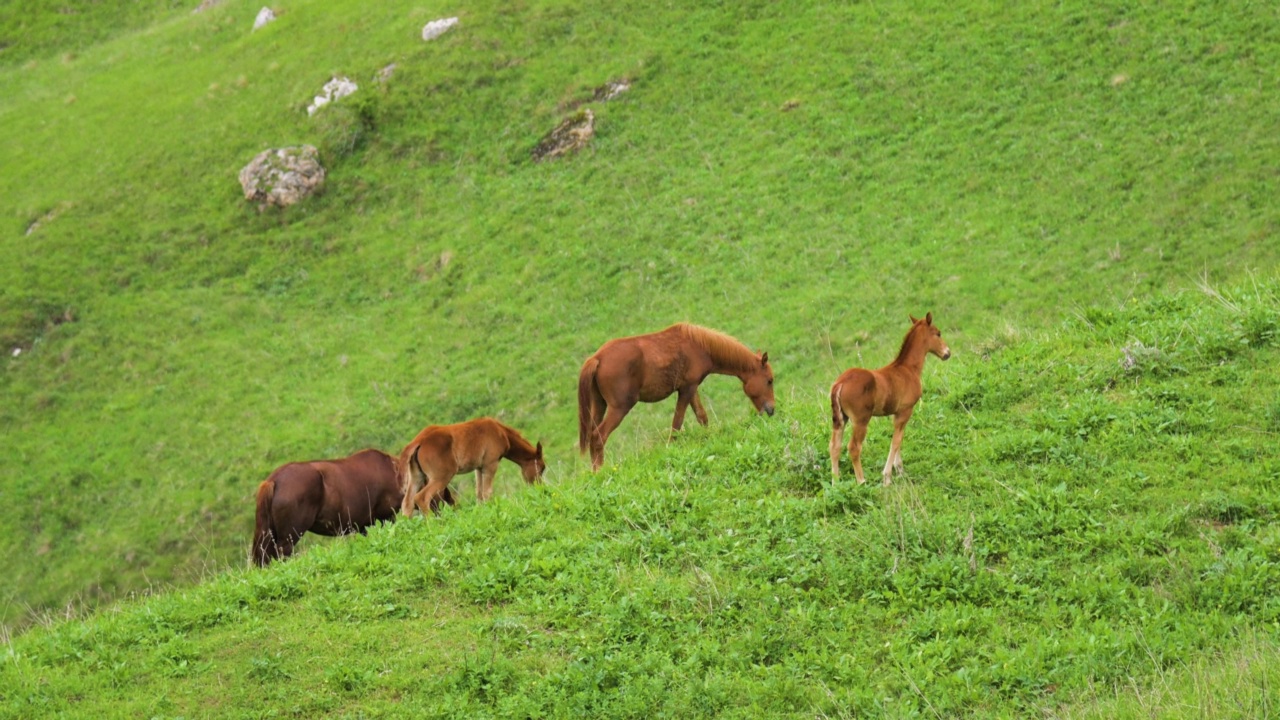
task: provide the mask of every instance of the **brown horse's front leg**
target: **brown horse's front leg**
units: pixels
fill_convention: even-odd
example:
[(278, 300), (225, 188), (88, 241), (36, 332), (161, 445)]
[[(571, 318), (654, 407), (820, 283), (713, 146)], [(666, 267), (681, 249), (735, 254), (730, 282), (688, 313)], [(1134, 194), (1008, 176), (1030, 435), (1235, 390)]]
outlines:
[(708, 417), (703, 405), (697, 388), (696, 387), (692, 397), (691, 404), (696, 418), (699, 423), (704, 426), (708, 426)]
[(697, 385), (680, 389), (678, 394), (675, 412), (673, 419), (671, 438), (682, 428), (684, 417), (692, 398), (696, 395)]

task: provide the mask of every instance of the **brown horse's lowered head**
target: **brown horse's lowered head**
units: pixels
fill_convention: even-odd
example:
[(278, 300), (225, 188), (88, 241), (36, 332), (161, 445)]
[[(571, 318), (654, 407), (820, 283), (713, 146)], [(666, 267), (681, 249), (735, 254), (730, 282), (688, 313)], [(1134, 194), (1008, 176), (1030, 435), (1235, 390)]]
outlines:
[(916, 341), (922, 343), (926, 351), (945, 361), (949, 359), (951, 355), (950, 349), (941, 337), (941, 332), (932, 322), (932, 313), (928, 312), (924, 319), (918, 319), (913, 316), (908, 315), (913, 323), (913, 328), (910, 334), (916, 335)]
[(772, 417), (775, 411), (774, 382), (774, 375), (768, 360), (768, 352), (758, 354), (758, 364), (741, 375), (744, 392), (749, 398), (758, 412), (763, 412)]

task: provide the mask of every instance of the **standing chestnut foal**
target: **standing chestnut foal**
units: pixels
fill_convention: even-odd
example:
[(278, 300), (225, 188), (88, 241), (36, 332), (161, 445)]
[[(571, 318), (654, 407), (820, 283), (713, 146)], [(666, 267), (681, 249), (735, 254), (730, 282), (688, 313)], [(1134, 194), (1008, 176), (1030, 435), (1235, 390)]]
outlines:
[(855, 427), (848, 447), (856, 477), (860, 484), (865, 482), (861, 461), (861, 452), (869, 421), (874, 416), (894, 416), (894, 429), (890, 452), (883, 471), (883, 485), (890, 485), (892, 471), (904, 472), (900, 451), (904, 429), (922, 392), (920, 379), (927, 353), (931, 353), (945, 361), (950, 357), (950, 350), (941, 337), (941, 333), (932, 323), (932, 316), (929, 312), (923, 320), (911, 317), (913, 325), (907, 334), (897, 357), (892, 363), (878, 370), (851, 368), (839, 376), (830, 391), (833, 431), (829, 449), (833, 478), (839, 478), (839, 464), (844, 428), (852, 417)]
[(455, 504), (447, 486), (455, 475), (475, 470), (477, 501), (486, 502), (492, 494), (492, 485), (500, 460), (508, 459), (520, 465), (525, 482), (532, 484), (540, 481), (546, 466), (540, 441), (535, 447), (513, 429), (491, 418), (481, 418), (453, 425), (430, 426), (422, 430), (403, 450), (400, 457), (404, 493), (400, 510), (405, 517), (413, 516), (415, 504), (424, 513), (437, 510), (440, 500)]
[(773, 415), (775, 410), (773, 386), (774, 377), (766, 353), (757, 354), (731, 336), (696, 325), (679, 323), (659, 332), (610, 340), (584, 362), (581, 370), (578, 389), (580, 453), (590, 450), (593, 471), (603, 464), (604, 446), (609, 436), (638, 402), (658, 402), (677, 393), (677, 401), (672, 426), (673, 433), (681, 429), (686, 410), (691, 404), (698, 422), (706, 426), (708, 419), (697, 392), (699, 384), (711, 373), (737, 376), (742, 382), (744, 391), (757, 411)]

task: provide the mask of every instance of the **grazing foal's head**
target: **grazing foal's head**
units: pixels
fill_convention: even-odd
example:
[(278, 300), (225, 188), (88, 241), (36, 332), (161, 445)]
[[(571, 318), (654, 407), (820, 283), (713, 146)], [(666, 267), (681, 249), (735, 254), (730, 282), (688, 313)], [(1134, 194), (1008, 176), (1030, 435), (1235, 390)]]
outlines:
[(541, 482), (542, 476), (546, 468), (546, 464), (543, 457), (543, 450), (541, 442), (538, 442), (531, 459), (520, 463), (523, 478), (526, 483), (532, 484)]
[(763, 353), (758, 356), (758, 365), (750, 371), (742, 375), (743, 388), (745, 393), (750, 399), (758, 412), (763, 412), (771, 416), (775, 413), (774, 380), (773, 372), (768, 362), (768, 353)]
[(910, 315), (913, 325), (912, 334), (918, 334), (920, 339), (916, 341), (923, 343), (926, 351), (945, 361), (950, 357), (951, 353), (948, 346), (942, 339), (940, 330), (932, 322), (932, 315), (930, 311), (923, 319), (917, 319)]

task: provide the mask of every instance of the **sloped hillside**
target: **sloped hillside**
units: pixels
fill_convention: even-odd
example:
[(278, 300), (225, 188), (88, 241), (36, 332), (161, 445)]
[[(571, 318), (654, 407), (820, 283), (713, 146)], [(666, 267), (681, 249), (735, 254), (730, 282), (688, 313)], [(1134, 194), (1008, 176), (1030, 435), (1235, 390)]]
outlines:
[[(396, 449), (424, 425), (492, 413), (548, 443), (554, 479), (576, 476), (572, 389), (580, 360), (609, 338), (689, 320), (723, 329), (776, 358), (784, 419), (807, 424), (830, 377), (847, 364), (879, 362), (896, 348), (907, 314), (932, 310), (957, 351), (955, 373), (975, 361), (971, 346), (1009, 327), (1035, 332), (1078, 310), (1105, 313), (1152, 292), (1235, 279), (1276, 266), (1277, 97), (1266, 90), (1280, 67), (1276, 8), (1195, 4), (977, 7), (948, 3), (832, 4), (816, 2), (654, 7), (651, 3), (477, 2), (466, 7), (419, 3), (289, 0), (265, 29), (250, 31), (259, 5), (230, 0), (197, 15), (167, 3), (136, 4), (118, 23), (98, 20), (121, 3), (63, 3), (81, 15), (41, 6), (0, 59), (0, 291), (1, 389), (0, 620), (21, 625), (46, 612), (203, 577), (244, 561), (253, 486), (282, 461), (342, 455), (368, 445)], [(235, 173), (263, 148), (314, 143), (330, 172), (324, 195), (285, 211), (260, 212), (242, 198)], [(568, 112), (585, 105), (597, 116), (597, 136), (580, 155), (535, 164), (529, 152)], [(660, 440), (671, 409), (663, 405), (635, 414), (610, 450), (616, 460)], [(716, 379), (705, 389), (718, 430), (739, 423), (746, 412), (734, 383)], [(336, 74), (357, 80), (359, 92), (309, 118), (304, 106)], [(456, 14), (460, 25), (428, 44), (419, 35), (426, 21)], [(624, 78), (632, 89), (612, 101), (593, 100), (597, 87)]]
[[(1181, 293), (1076, 317), (1050, 332), (998, 339), (973, 349), (973, 362), (934, 374), (903, 446), (909, 477), (890, 487), (829, 482), (821, 406), (807, 400), (792, 416), (698, 431), (594, 475), (584, 472), (481, 505), (382, 527), (261, 571), (226, 572), (195, 588), (124, 604), (112, 612), (25, 633), (0, 660), (0, 711), (13, 718), (58, 712), (70, 716), (593, 717), (1260, 716), (1275, 703), (1280, 535), (1276, 521), (1280, 418), (1280, 279), (1272, 276), (1221, 294)], [(870, 451), (879, 456), (888, 445), (881, 431)]]

